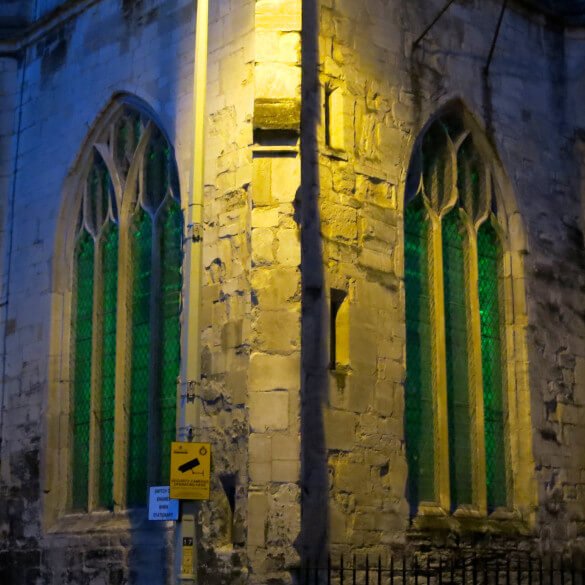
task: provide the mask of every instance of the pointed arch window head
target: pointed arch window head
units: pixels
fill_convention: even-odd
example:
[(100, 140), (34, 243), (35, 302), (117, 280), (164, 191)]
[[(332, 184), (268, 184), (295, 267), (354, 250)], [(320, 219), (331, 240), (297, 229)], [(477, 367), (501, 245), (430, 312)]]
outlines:
[(439, 505), (445, 511), (463, 513), (468, 510), (484, 514), (513, 504), (510, 465), (510, 429), (507, 410), (505, 365), (510, 348), (505, 345), (504, 293), (502, 268), (505, 231), (500, 227), (491, 161), (478, 147), (475, 134), (468, 130), (462, 116), (451, 112), (432, 123), (420, 139), (413, 155), (407, 179), (404, 216), (407, 370), (405, 389), (405, 432), (409, 471), (407, 494), (413, 516), (422, 507)]
[(160, 485), (168, 481), (170, 443), (176, 436), (177, 385), (180, 361), (180, 323), (182, 276), (183, 217), (180, 205), (178, 179), (172, 147), (159, 128), (146, 114), (125, 103), (92, 143), (78, 182), (76, 232), (73, 240), (71, 330), (69, 354), (71, 363), (70, 410), (70, 490), (67, 507), (74, 511), (145, 505), (148, 485)]

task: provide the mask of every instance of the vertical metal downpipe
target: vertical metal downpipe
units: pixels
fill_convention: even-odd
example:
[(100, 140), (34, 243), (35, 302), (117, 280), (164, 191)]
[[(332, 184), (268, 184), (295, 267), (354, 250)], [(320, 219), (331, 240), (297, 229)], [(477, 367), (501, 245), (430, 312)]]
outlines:
[[(181, 398), (184, 403), (184, 435), (180, 440), (197, 441), (200, 427), (199, 390), (201, 375), (201, 340), (200, 323), (202, 270), (203, 222), (205, 117), (206, 107), (208, 36), (209, 18), (209, 0), (194, 0), (196, 14), (195, 47), (193, 78), (193, 122), (194, 126), (193, 143), (192, 179), (187, 212), (187, 273), (184, 309), (186, 317), (186, 333), (183, 346), (182, 369), (183, 392)], [(193, 547), (193, 565), (188, 567), (181, 561), (180, 582), (186, 584), (197, 584), (197, 531), (196, 520), (198, 505), (192, 501), (185, 501), (182, 505), (182, 515), (178, 532), (178, 538), (182, 556), (185, 539), (190, 539)]]

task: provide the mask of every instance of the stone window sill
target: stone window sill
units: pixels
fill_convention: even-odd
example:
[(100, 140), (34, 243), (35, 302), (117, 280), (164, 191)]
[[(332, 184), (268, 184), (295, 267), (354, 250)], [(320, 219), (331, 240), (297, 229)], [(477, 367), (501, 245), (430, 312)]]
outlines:
[[(126, 532), (130, 530), (137, 531), (147, 530), (154, 521), (148, 521), (147, 509), (132, 509), (119, 512), (113, 512), (106, 510), (98, 510), (82, 513), (67, 513), (56, 519), (48, 530), (48, 534), (72, 534), (81, 533), (86, 534), (90, 532), (97, 533)], [(156, 521), (158, 525), (169, 530), (175, 526), (175, 521), (168, 521), (164, 522)]]
[(409, 532), (414, 533), (441, 530), (462, 533), (484, 532), (501, 533), (525, 533), (529, 531), (528, 524), (518, 511), (507, 508), (498, 508), (486, 516), (473, 506), (467, 505), (459, 507), (451, 514), (439, 505), (431, 503), (422, 503), (419, 507), (418, 515), (412, 519)]
[(339, 149), (335, 149), (331, 147), (326, 144), (323, 144), (320, 151), (323, 156), (334, 159), (348, 161), (349, 158), (347, 152), (344, 150)]

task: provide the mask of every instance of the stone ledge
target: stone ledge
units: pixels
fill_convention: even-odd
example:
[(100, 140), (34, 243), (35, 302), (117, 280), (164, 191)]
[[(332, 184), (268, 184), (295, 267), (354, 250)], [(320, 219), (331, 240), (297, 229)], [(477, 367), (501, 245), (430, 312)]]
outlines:
[(256, 98), (254, 104), (254, 129), (265, 130), (292, 130), (298, 132), (300, 131), (301, 102), (299, 98), (280, 98), (276, 99), (264, 98)]

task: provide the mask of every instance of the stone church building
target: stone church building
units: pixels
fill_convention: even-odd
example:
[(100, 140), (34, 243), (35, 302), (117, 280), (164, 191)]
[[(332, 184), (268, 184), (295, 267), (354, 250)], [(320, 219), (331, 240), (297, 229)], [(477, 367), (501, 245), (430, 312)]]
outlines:
[[(0, 0), (0, 585), (56, 585), (279, 584), (298, 582), (298, 568), (354, 556), (388, 561), (392, 556), (494, 554), (504, 561), (516, 553), (572, 559), (585, 550), (585, 2), (565, 0)], [(149, 487), (169, 485), (171, 441), (211, 443), (211, 488), (209, 501), (181, 501), (178, 521), (148, 520)]]

